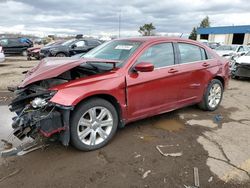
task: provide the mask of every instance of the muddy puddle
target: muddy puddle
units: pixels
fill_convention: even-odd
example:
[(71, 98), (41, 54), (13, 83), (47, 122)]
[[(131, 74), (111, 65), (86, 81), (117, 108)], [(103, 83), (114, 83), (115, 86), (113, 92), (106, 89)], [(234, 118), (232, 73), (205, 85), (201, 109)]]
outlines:
[(153, 122), (153, 127), (158, 129), (162, 129), (167, 131), (172, 132), (181, 130), (185, 128), (185, 126), (181, 121), (176, 119), (161, 118), (158, 120)]
[(13, 146), (18, 146), (21, 142), (10, 133), (12, 133), (12, 129), (11, 125), (12, 121), (12, 117), (14, 116), (14, 113), (11, 113), (8, 108), (8, 106), (0, 106), (0, 151), (3, 150), (4, 145), (3, 142), (1, 142), (2, 139), (7, 140), (13, 144)]

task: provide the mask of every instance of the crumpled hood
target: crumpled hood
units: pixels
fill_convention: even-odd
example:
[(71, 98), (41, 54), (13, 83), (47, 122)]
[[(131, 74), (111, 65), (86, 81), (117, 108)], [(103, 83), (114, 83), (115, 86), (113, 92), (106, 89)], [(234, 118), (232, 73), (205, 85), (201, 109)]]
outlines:
[(229, 50), (215, 50), (218, 55), (222, 57), (224, 55), (229, 55), (235, 51)]
[(250, 64), (250, 56), (242, 56), (238, 58), (237, 58), (236, 62), (240, 64), (242, 63), (249, 64)]
[(84, 58), (76, 59), (68, 57), (63, 58), (61, 57), (53, 57), (49, 58), (46, 58), (41, 61), (37, 66), (32, 69), (25, 75), (25, 79), (23, 80), (19, 86), (19, 88), (22, 88), (30, 84), (38, 81), (47, 79), (55, 77), (67, 71), (84, 63), (89, 62), (100, 62), (111, 63), (113, 64), (119, 62), (119, 61), (100, 59), (90, 59)]

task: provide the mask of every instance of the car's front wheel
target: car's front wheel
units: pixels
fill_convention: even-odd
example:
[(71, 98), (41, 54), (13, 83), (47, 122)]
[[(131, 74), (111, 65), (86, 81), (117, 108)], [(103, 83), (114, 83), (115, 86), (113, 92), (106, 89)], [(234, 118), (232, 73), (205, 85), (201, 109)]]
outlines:
[(71, 118), (71, 142), (76, 148), (80, 150), (87, 151), (94, 150), (102, 147), (108, 143), (112, 138), (117, 130), (118, 122), (118, 117), (117, 112), (114, 106), (109, 102), (103, 99), (99, 98), (93, 98), (86, 101), (81, 104), (75, 109)]
[(204, 110), (213, 111), (217, 109), (222, 99), (223, 93), (223, 86), (220, 80), (216, 79), (213, 79), (209, 84), (203, 96), (203, 98), (201, 102), (199, 103), (199, 107)]

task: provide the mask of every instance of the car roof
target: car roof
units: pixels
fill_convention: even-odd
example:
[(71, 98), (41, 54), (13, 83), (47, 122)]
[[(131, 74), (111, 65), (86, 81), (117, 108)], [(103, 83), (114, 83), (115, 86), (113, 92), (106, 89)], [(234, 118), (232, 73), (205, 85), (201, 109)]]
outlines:
[(153, 42), (153, 41), (168, 40), (173, 40), (180, 39), (182, 38), (174, 37), (168, 37), (152, 36), (145, 36), (141, 37), (136, 37), (128, 38), (114, 39), (117, 40), (124, 40), (139, 41), (144, 42), (148, 41)]
[(203, 48), (207, 48), (207, 46), (198, 41), (188, 39), (177, 37), (170, 37), (154, 36), (145, 36), (147, 37), (142, 37), (126, 38), (116, 39), (114, 40), (119, 40), (136, 41), (145, 43), (158, 42), (163, 42), (161, 41), (168, 42), (185, 42), (200, 46), (205, 47)]

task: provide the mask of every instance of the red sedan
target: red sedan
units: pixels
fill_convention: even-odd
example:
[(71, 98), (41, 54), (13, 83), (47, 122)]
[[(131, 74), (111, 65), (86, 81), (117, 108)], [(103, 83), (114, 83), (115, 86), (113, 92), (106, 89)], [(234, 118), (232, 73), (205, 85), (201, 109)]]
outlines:
[(201, 109), (211, 111), (217, 109), (222, 99), (223, 92), (228, 83), (229, 75), (229, 69), (228, 62), (220, 57), (209, 48), (195, 41), (178, 38), (152, 37), (117, 39), (103, 44), (77, 59), (71, 58), (48, 58), (41, 61), (39, 65), (28, 72), (24, 80), (16, 90), (17, 95), (10, 105), (10, 110), (18, 113), (13, 123), (14, 133), (20, 139), (29, 136), (34, 138), (41, 134), (46, 137), (57, 136), (64, 145), (68, 145), (70, 141), (77, 148), (81, 150), (93, 150), (101, 147), (108, 143), (114, 135), (118, 127), (122, 127), (127, 123), (170, 111), (190, 105), (198, 104)]

